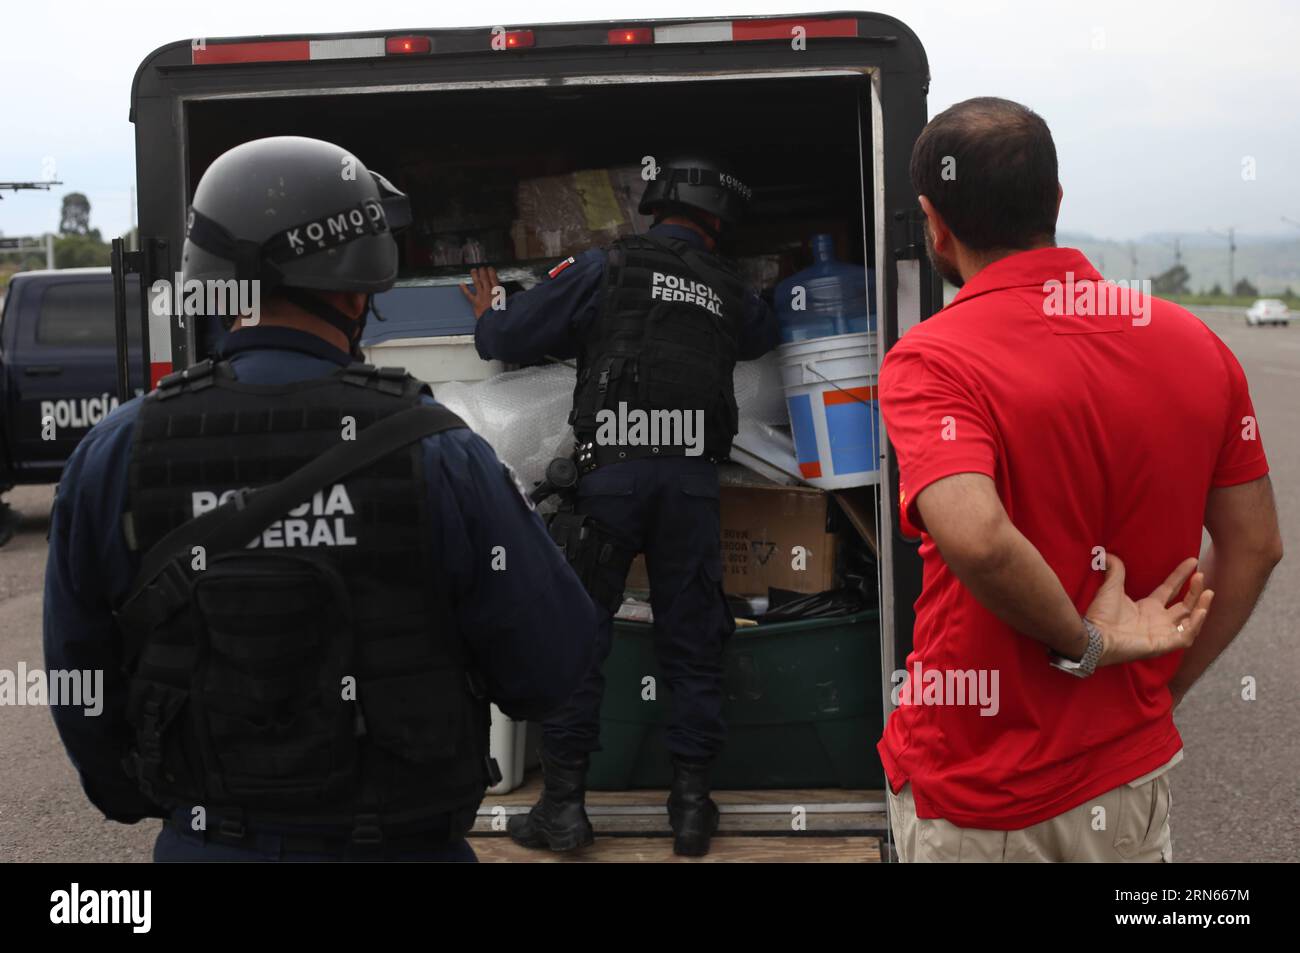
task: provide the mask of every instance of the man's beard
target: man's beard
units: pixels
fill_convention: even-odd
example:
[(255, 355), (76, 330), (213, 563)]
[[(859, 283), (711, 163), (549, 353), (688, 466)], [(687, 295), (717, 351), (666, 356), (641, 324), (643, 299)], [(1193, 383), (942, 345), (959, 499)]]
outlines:
[(928, 258), (939, 275), (948, 283), (959, 289), (964, 285), (964, 279), (953, 261), (941, 257), (934, 247), (931, 233), (927, 223), (925, 231), (925, 239)]

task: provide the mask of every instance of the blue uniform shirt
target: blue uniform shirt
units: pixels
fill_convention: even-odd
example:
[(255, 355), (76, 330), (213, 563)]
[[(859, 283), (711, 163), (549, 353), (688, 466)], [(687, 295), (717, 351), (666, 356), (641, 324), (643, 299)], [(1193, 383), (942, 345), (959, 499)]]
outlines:
[[(504, 309), (486, 311), (476, 324), (475, 341), (479, 357), (514, 363), (534, 363), (550, 357), (566, 361), (578, 357), (581, 343), (597, 316), (599, 292), (607, 260), (607, 250), (599, 248), (580, 253), (572, 264), (527, 291), (510, 297)], [(746, 291), (737, 358), (752, 361), (779, 344), (779, 326), (772, 308), (752, 289)], [(649, 234), (660, 239), (681, 239), (702, 250), (707, 247), (704, 237), (686, 226), (660, 224), (650, 228)]]
[[(454, 619), (493, 701), (510, 717), (535, 720), (561, 705), (575, 689), (590, 663), (598, 619), (594, 605), (512, 478), (486, 441), (468, 430), (452, 430), (423, 439), (434, 565), (450, 582)], [(104, 679), (103, 712), (90, 717), (77, 707), (53, 707), (54, 720), (89, 798), (109, 819), (130, 823), (162, 813), (137, 790), (120, 765), (131, 734), (124, 715), (127, 683), (120, 669), (123, 648), (110, 611), (128, 591), (141, 559), (126, 546), (121, 523), (128, 504), (128, 467), (140, 398), (122, 405), (85, 435), (64, 469), (52, 513), (44, 601), (44, 641), (46, 670), (100, 670)], [(325, 376), (350, 362), (348, 356), (312, 335), (287, 328), (245, 328), (229, 336), (224, 349), (241, 381), (258, 384), (283, 384)], [(494, 548), (504, 547), (505, 569), (493, 569)]]

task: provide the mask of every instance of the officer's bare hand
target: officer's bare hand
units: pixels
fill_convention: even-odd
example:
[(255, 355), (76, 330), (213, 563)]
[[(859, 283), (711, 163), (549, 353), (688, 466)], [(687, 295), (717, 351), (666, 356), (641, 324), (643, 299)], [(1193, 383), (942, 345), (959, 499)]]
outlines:
[[(1104, 647), (1098, 664), (1102, 666), (1155, 657), (1190, 646), (1202, 627), (1213, 599), (1213, 591), (1204, 588), (1204, 573), (1196, 572), (1197, 559), (1189, 558), (1180, 563), (1170, 576), (1148, 596), (1138, 601), (1131, 600), (1124, 591), (1125, 569), (1123, 562), (1114, 554), (1106, 553), (1107, 567), (1105, 581), (1085, 614), (1102, 632)], [(1184, 599), (1169, 606), (1169, 602), (1190, 577), (1190, 585)]]
[(486, 266), (482, 268), (475, 268), (471, 270), (471, 283), (460, 286), (462, 292), (470, 303), (477, 320), (492, 307), (494, 291), (499, 285), (498, 277), (494, 267)]

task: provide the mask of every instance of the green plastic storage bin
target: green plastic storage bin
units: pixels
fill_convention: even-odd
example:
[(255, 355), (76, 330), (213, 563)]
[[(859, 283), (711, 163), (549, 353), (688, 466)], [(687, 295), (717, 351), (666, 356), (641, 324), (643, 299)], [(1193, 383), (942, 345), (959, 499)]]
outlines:
[[(729, 738), (712, 771), (713, 785), (721, 789), (795, 788), (880, 788), (885, 782), (875, 746), (883, 730), (878, 612), (871, 610), (848, 617), (790, 622), (739, 629), (728, 642), (725, 655), (724, 712)], [(616, 621), (612, 649), (604, 669), (606, 684), (601, 713), (601, 751), (593, 755), (588, 783), (593, 790), (665, 788), (671, 784), (671, 760), (664, 743), (664, 730), (671, 714), (671, 691), (656, 665), (652, 627), (645, 623)], [(644, 701), (645, 676), (655, 677), (656, 699)]]

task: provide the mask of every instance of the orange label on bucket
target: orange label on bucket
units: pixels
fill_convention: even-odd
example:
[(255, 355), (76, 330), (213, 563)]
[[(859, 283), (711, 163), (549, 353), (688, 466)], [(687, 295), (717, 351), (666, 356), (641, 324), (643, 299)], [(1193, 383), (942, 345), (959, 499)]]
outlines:
[(823, 405), (831, 405), (858, 402), (864, 403), (877, 399), (877, 385), (859, 387), (830, 389), (823, 392)]

